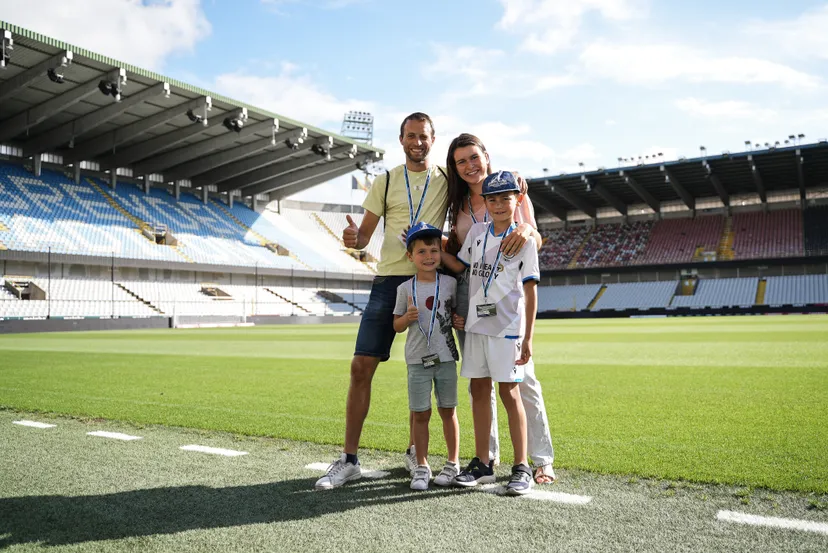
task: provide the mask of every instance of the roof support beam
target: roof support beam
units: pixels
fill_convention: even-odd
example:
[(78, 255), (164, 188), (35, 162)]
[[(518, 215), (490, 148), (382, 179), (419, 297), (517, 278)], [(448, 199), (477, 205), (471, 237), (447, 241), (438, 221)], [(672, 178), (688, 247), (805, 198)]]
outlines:
[(749, 165), (751, 169), (752, 176), (758, 193), (762, 203), (767, 204), (766, 190), (758, 167), (753, 159), (753, 155), (748, 154), (747, 158)]
[(659, 202), (630, 175), (622, 170), (620, 174), (627, 184), (655, 213), (660, 213), (660, 206)]
[(279, 127), (278, 119), (269, 119), (264, 121), (244, 126), (239, 133), (230, 131), (222, 135), (212, 137), (194, 144), (182, 147), (172, 151), (163, 153), (136, 164), (133, 169), (140, 174), (146, 174), (159, 173), (166, 169), (217, 150), (231, 144), (245, 137), (258, 132), (266, 132), (270, 135), (271, 139)]
[(302, 191), (317, 185), (322, 184), (336, 178), (352, 172), (355, 169), (351, 167), (345, 167), (290, 185), (282, 188), (269, 194), (270, 201), (281, 200)]
[[(218, 192), (225, 192), (236, 189), (242, 189), (242, 193), (253, 195), (269, 191), (274, 188), (270, 183), (283, 175), (287, 178), (292, 177), (290, 173), (317, 164), (322, 158), (314, 153), (280, 164), (270, 166), (240, 176), (221, 183), (218, 187)], [(353, 160), (357, 149), (356, 145), (345, 145), (330, 150), (330, 157), (346, 154), (349, 159)], [(248, 190), (251, 185), (257, 185)]]
[(49, 58), (29, 69), (24, 71), (0, 84), (0, 102), (1, 102), (12, 96), (18, 91), (29, 86), (33, 82), (45, 74), (50, 69), (54, 69), (71, 64), (73, 57), (73, 52), (65, 50)]
[(725, 207), (729, 207), (730, 205), (729, 195), (716, 174), (712, 170), (706, 160), (702, 161), (702, 165), (705, 169), (707, 173), (707, 178), (714, 188), (717, 194), (720, 198)]
[(695, 199), (680, 183), (666, 166), (662, 165), (660, 167), (661, 172), (664, 173), (666, 182), (670, 184), (673, 189), (686, 206), (692, 211), (695, 210)]
[(277, 133), (270, 138), (258, 140), (230, 149), (214, 153), (174, 167), (164, 173), (165, 179), (173, 181), (192, 177), (208, 171), (273, 146), (283, 146), (283, 141), (291, 139), (305, 139), (307, 135), (307, 128), (300, 127), (287, 131)]
[(598, 194), (617, 211), (622, 215), (627, 216), (627, 207), (625, 203), (618, 198), (602, 185), (594, 182), (594, 181), (585, 175), (582, 175), (582, 181), (587, 185), (587, 189), (595, 191)]
[(530, 195), (531, 202), (535, 205), (537, 205), (558, 218), (563, 221), (567, 221), (567, 210), (547, 200), (539, 194)]
[(805, 206), (806, 198), (805, 184), (803, 168), (804, 159), (801, 154), (801, 150), (797, 148), (795, 152), (796, 156), (795, 161), (797, 170), (797, 181), (799, 186), (800, 196), (801, 203), (803, 207)]
[(277, 150), (267, 152), (231, 163), (195, 177), (191, 180), (194, 187), (198, 187), (215, 184), (234, 177), (290, 158), (296, 153), (310, 148), (314, 143), (298, 138), (289, 139), (292, 146), (284, 150), (277, 142)]
[[(193, 136), (203, 133), (208, 129), (222, 124), (221, 118), (217, 117), (209, 121), (196, 122), (168, 133), (160, 135), (117, 152), (100, 160), (102, 171), (117, 167), (127, 167), (135, 162), (146, 158), (168, 147), (173, 146)], [(240, 112), (240, 110), (234, 110), (231, 114)]]
[(596, 218), (597, 211), (594, 205), (566, 189), (560, 185), (551, 184), (548, 180), (543, 181), (549, 189), (557, 194), (566, 201), (575, 207), (593, 218)]
[[(332, 172), (342, 168), (350, 168), (350, 170), (357, 170), (357, 161), (350, 157), (343, 159), (335, 160), (319, 165), (282, 175), (274, 177), (242, 191), (244, 196), (270, 192), (288, 187), (295, 184), (298, 184), (314, 177)], [(320, 158), (316, 158), (318, 163)]]
[(97, 127), (111, 119), (123, 113), (130, 108), (160, 94), (169, 97), (170, 90), (169, 83), (161, 82), (142, 91), (127, 97), (123, 98), (121, 102), (113, 103), (95, 111), (43, 133), (28, 141), (23, 146), (24, 158), (37, 153), (46, 152), (56, 147), (67, 143), (71, 145), (75, 138)]
[(114, 153), (117, 146), (145, 132), (161, 125), (191, 110), (203, 109), (208, 112), (211, 108), (212, 100), (208, 95), (187, 102), (139, 120), (110, 132), (86, 141), (78, 145), (71, 151), (64, 154), (64, 163), (68, 164), (91, 159), (98, 154), (109, 150)]
[(68, 91), (16, 115), (0, 123), (0, 141), (5, 141), (15, 137), (56, 114), (79, 102), (98, 91), (98, 84), (102, 79), (121, 80), (126, 78), (126, 73), (124, 69), (118, 68), (101, 77), (96, 77)]

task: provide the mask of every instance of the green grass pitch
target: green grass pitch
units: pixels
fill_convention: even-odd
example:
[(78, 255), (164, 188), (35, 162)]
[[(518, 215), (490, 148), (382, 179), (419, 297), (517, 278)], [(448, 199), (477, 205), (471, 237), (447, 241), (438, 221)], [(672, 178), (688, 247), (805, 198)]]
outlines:
[[(828, 493), (828, 316), (786, 317), (735, 317), (539, 322), (534, 347), (537, 375), (542, 382), (556, 450), (556, 465), (610, 474), (622, 474), (820, 493)], [(0, 407), (224, 431), (332, 444), (342, 443), (344, 429), (344, 408), (349, 378), (348, 368), (356, 332), (356, 325), (288, 325), (239, 329), (67, 333), (0, 336)], [(363, 434), (363, 446), (398, 452), (406, 446), (408, 430), (405, 367), (402, 354), (404, 335), (399, 335), (390, 362), (382, 364), (374, 381), (372, 406)], [(462, 397), (458, 409), (461, 425), (461, 456), (469, 458), (474, 447), (468, 402)], [(444, 455), (438, 418), (433, 416), (432, 451)], [(500, 413), (504, 452), (511, 451), (505, 417)]]

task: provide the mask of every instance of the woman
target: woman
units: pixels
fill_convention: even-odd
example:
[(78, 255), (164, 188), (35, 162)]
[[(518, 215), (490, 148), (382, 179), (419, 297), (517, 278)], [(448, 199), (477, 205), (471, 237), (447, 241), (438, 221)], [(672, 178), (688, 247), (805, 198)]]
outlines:
[[(465, 132), (454, 139), (448, 149), (447, 172), (449, 203), (448, 217), (450, 229), (449, 239), (446, 245), (446, 255), (456, 255), (462, 245), (469, 230), (475, 222), (484, 222), (489, 219), (482, 194), (483, 181), (492, 171), (488, 153), (479, 138)], [(555, 478), (553, 467), (554, 453), (540, 384), (534, 375), (534, 367), (531, 363), (526, 366), (525, 377), (519, 388), (526, 412), (529, 456), (536, 468), (534, 477), (538, 484), (551, 483)], [(517, 228), (502, 241), (503, 254), (515, 254), (522, 248), (530, 235), (539, 249), (541, 244), (541, 237), (538, 231), (531, 202), (526, 194), (527, 188), (525, 180), (520, 178), (522, 193), (521, 200), (516, 213)], [(465, 318), (468, 314), (469, 300), (468, 271), (457, 277), (457, 314)], [(498, 462), (499, 454), (496, 397), (493, 390), (492, 399), (492, 425), (490, 441), (490, 458)], [(462, 352), (466, 332), (458, 330), (458, 337)]]

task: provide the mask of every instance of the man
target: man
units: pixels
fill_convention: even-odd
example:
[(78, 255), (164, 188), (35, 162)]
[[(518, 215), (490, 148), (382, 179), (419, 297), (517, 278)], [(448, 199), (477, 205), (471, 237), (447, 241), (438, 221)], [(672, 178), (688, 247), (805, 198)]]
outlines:
[(359, 228), (348, 215), (349, 226), (344, 229), (342, 238), (346, 247), (361, 249), (367, 245), (379, 222), (380, 216), (385, 218), (385, 230), (378, 271), (373, 283), (369, 300), (361, 321), (351, 366), (351, 376), (346, 408), (346, 428), (344, 450), (340, 457), (332, 463), (325, 475), (316, 482), (315, 489), (331, 489), (361, 477), (357, 452), (362, 429), (370, 404), (372, 378), (380, 362), (388, 360), (395, 333), (393, 326), (394, 310), (398, 286), (414, 275), (416, 269), (407, 257), (405, 244), (401, 238), (408, 228), (421, 221), (440, 229), (444, 226), (448, 201), (445, 171), (429, 162), (429, 154), (435, 139), (433, 122), (429, 116), (420, 112), (415, 112), (405, 118), (401, 124), (399, 140), (406, 158), (405, 163), (389, 171), (386, 177), (377, 177), (363, 205), (366, 212)]

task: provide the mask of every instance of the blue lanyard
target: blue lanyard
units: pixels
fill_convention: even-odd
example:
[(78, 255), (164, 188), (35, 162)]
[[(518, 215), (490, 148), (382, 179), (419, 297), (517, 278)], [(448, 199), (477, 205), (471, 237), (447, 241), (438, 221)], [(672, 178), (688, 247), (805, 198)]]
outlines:
[[(433, 307), (429, 326), (429, 330), (427, 336), (423, 329), (418, 318), (418, 327), (420, 331), (427, 340), (427, 346), (430, 351), (430, 341), (433, 333), (439, 302), (440, 274), (435, 274), (435, 290)], [(412, 283), (412, 300), (415, 307), (417, 307), (417, 294), (416, 292), (417, 278), (415, 274)]]
[[(478, 223), (478, 221), (473, 211), (470, 195), (467, 195), (468, 200), (469, 212), (473, 223)], [(488, 222), (488, 213), (487, 209), (484, 215), (483, 221), (484, 223)]]
[(413, 211), (413, 202), (407, 167), (404, 164), (404, 175), (407, 193), (408, 194), (409, 216), (410, 226), (413, 226), (419, 219), (419, 218), (429, 186), (431, 173), (431, 168), (428, 169), (423, 191), (416, 213)]
[[(488, 290), (496, 275), (498, 265), (502, 255), (502, 251), (498, 248), (497, 254), (488, 277), (483, 279), (483, 286), (484, 298), (488, 298)], [(481, 260), (481, 271), (485, 266), (485, 259), (488, 236), (489, 236), (490, 232), (493, 233), (493, 222), (487, 228), (483, 244)], [(497, 236), (501, 239), (511, 233), (517, 226), (513, 223), (504, 232)]]

